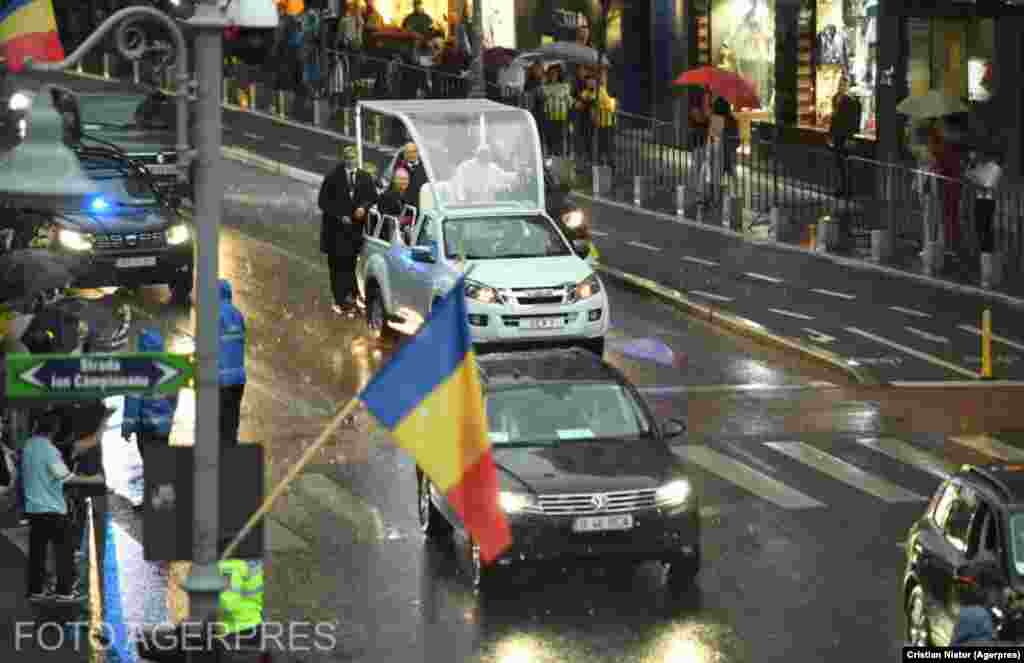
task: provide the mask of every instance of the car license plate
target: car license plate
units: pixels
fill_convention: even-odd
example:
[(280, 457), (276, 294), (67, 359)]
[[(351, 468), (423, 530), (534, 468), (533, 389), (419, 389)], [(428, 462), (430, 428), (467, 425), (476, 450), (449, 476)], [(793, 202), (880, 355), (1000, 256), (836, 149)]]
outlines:
[(147, 168), (151, 175), (156, 176), (169, 176), (176, 175), (178, 171), (177, 165), (173, 164), (165, 164), (161, 165), (148, 165)]
[(634, 526), (632, 514), (624, 514), (620, 515), (598, 516), (578, 518), (573, 522), (573, 532), (579, 532), (619, 531), (631, 529)]
[(148, 256), (144, 257), (119, 258), (115, 263), (117, 268), (128, 268), (151, 267), (157, 265), (157, 260), (155, 256)]
[(549, 329), (558, 329), (564, 327), (564, 319), (561, 317), (550, 317), (546, 318), (532, 318), (524, 320), (526, 329), (542, 330)]

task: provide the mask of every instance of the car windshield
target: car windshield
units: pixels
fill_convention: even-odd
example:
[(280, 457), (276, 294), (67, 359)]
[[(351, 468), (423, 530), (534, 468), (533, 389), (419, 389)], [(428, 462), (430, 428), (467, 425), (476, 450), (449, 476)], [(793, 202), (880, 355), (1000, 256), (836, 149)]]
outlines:
[(491, 441), (494, 445), (532, 443), (558, 443), (562, 441), (614, 438), (633, 438), (651, 434), (651, 425), (639, 403), (627, 389), (615, 382), (547, 382), (493, 387), (488, 391), (486, 402)]
[(446, 219), (443, 228), (446, 257), (453, 258), (460, 256), (468, 260), (510, 259), (564, 256), (571, 255), (571, 250), (550, 220), (540, 216), (528, 217), (481, 217)]
[(157, 205), (159, 201), (154, 190), (144, 177), (106, 161), (97, 161), (83, 160), (83, 167), (88, 176), (96, 183), (99, 193), (97, 197), (104, 200), (108, 203), (123, 206), (150, 206)]
[(421, 156), (432, 172), (436, 202), (447, 209), (507, 206), (533, 210), (544, 209), (542, 165), (538, 151), (539, 139), (529, 116), (516, 108), (505, 111), (491, 111), (472, 113), (432, 112), (410, 113), (409, 118), (424, 144), (420, 146)]
[(1010, 520), (1012, 556), (1014, 569), (1017, 575), (1024, 576), (1024, 512), (1018, 512), (1011, 515)]
[(116, 95), (108, 94), (79, 94), (77, 100), (83, 128), (87, 131), (93, 128), (104, 128), (108, 127), (123, 128), (133, 128), (136, 124), (136, 112), (146, 100), (145, 95), (133, 94)]

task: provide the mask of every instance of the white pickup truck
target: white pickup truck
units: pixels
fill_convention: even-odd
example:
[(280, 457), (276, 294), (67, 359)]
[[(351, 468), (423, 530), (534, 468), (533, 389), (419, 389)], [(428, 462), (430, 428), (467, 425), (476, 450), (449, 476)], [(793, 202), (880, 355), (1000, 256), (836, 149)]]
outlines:
[[(590, 246), (582, 240), (571, 244), (545, 211), (543, 167), (533, 118), (524, 111), (485, 100), (445, 101), (360, 102), (360, 114), (382, 114), (401, 120), (417, 145), (429, 179), (420, 192), (419, 209), (410, 233), (400, 230), (398, 219), (373, 212), (365, 228), (366, 238), (356, 269), (358, 287), (366, 303), (367, 323), (372, 333), (379, 336), (394, 333), (396, 328), (412, 334), (428, 316), (433, 304), (465, 274), (470, 328), (477, 347), (558, 343), (582, 346), (602, 355), (610, 320), (605, 286), (585, 258)], [(429, 146), (439, 142), (448, 148), (442, 152)], [(419, 139), (430, 134), (430, 144)]]

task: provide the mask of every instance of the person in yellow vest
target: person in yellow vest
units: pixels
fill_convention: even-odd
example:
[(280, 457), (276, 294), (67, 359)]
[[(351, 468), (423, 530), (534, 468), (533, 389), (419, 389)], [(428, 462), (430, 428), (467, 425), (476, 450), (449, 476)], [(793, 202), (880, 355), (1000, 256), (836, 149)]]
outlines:
[[(219, 562), (218, 568), (228, 585), (220, 594), (216, 621), (207, 628), (200, 629), (197, 624), (190, 624), (186, 635), (184, 623), (173, 626), (159, 626), (140, 633), (136, 641), (139, 657), (157, 663), (185, 663), (189, 652), (200, 650), (209, 651), (239, 650), (254, 651), (264, 648), (262, 633), (264, 584), (263, 563), (259, 560), (248, 560), (229, 559)], [(212, 639), (204, 642), (207, 635), (213, 635)]]
[(598, 79), (593, 81), (595, 89), (595, 102), (592, 107), (592, 116), (598, 136), (598, 150), (597, 161), (605, 165), (614, 165), (612, 157), (614, 142), (614, 130), (617, 123), (617, 99), (611, 96), (607, 90), (608, 78), (608, 68), (602, 68)]
[(547, 79), (542, 88), (545, 116), (543, 128), (545, 146), (549, 155), (562, 156), (566, 154), (566, 141), (568, 134), (567, 122), (572, 101), (572, 91), (568, 83), (564, 80), (561, 65), (553, 64), (546, 72)]

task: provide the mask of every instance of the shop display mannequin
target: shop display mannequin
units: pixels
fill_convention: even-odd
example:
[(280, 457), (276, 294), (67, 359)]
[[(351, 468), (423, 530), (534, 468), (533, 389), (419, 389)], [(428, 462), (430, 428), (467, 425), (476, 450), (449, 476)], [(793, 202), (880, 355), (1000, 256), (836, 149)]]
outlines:
[(764, 0), (753, 0), (749, 10), (726, 42), (735, 49), (736, 61), (736, 72), (749, 80), (754, 86), (760, 98), (765, 101), (773, 97), (774, 87), (774, 26), (771, 22), (769, 12)]

